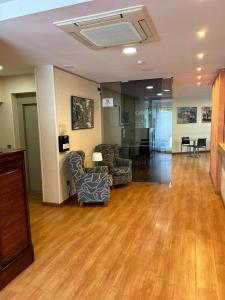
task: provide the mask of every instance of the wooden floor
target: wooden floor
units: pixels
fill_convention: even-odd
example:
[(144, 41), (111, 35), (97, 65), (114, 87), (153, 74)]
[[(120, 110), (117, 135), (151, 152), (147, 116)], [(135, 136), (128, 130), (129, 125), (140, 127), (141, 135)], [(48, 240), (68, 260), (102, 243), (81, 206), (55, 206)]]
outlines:
[[(171, 181), (172, 171), (172, 154), (156, 152), (152, 152), (151, 155), (150, 159), (144, 159), (144, 161), (142, 157), (142, 163), (139, 165), (133, 161), (133, 168), (132, 173), (133, 181), (140, 182), (147, 182), (164, 183), (168, 183)], [(147, 162), (146, 164), (144, 163)]]
[(206, 154), (202, 154), (200, 159), (179, 155), (173, 157), (173, 180), (171, 188), (167, 185), (136, 183), (113, 190), (110, 203), (107, 207), (101, 206), (89, 206), (79, 207), (73, 204), (62, 208), (58, 208), (42, 206), (36, 197), (32, 198), (30, 202), (32, 234), (36, 257), (35, 262), (0, 292), (0, 299), (5, 300), (9, 299), (30, 300), (40, 299), (45, 300), (82, 299), (101, 300), (121, 299), (174, 300), (225, 300), (225, 210), (220, 197), (214, 194), (208, 173), (208, 158)]

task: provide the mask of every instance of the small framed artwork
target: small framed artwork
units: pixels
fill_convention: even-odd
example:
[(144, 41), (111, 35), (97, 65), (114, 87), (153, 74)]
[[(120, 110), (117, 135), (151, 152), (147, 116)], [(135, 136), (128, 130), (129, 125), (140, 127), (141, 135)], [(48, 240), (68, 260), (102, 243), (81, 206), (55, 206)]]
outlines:
[(72, 130), (87, 129), (94, 128), (94, 101), (91, 99), (83, 98), (75, 96), (71, 96), (71, 118)]
[(212, 108), (209, 106), (206, 106), (202, 107), (201, 111), (201, 115), (202, 123), (206, 123), (211, 122), (211, 118)]
[(177, 124), (184, 124), (193, 123), (197, 123), (197, 107), (178, 107), (177, 110)]

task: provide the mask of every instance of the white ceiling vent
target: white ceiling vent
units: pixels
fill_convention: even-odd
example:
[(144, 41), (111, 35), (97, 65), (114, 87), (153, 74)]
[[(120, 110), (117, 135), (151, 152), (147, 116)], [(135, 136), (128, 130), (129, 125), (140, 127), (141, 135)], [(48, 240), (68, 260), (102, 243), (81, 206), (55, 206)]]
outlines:
[(122, 9), (112, 11), (88, 16), (66, 20), (64, 21), (54, 22), (54, 24), (80, 41), (93, 49), (100, 49), (114, 46), (141, 43), (154, 42), (159, 40), (159, 38), (154, 25), (147, 12), (146, 8), (142, 5), (138, 6)]

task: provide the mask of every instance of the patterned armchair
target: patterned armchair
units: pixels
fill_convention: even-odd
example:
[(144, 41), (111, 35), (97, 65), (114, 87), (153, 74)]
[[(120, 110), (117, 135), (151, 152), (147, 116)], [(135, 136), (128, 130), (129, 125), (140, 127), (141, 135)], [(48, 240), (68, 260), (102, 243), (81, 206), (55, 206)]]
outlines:
[(83, 203), (98, 202), (107, 202), (109, 199), (109, 190), (108, 171), (108, 167), (104, 166), (94, 168), (84, 169), (84, 161), (85, 155), (83, 151), (71, 151), (66, 157), (65, 162), (65, 166), (67, 170), (67, 174), (74, 180), (75, 185), (78, 196), (78, 201), (81, 207)]
[(95, 147), (95, 151), (97, 152), (101, 152), (103, 157), (103, 161), (98, 164), (108, 166), (109, 170), (109, 172), (112, 176), (113, 180), (113, 185), (127, 184), (128, 183), (132, 181), (132, 161), (128, 159), (124, 159), (119, 157), (119, 150), (118, 145), (106, 144), (100, 144)]

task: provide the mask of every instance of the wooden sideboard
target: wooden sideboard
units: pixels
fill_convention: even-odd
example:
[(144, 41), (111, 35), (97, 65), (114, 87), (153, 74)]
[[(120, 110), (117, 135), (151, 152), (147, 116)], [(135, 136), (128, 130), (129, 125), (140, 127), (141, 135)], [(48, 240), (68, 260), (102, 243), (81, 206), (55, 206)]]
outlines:
[(31, 240), (29, 214), (27, 195), (25, 174), (24, 161), (24, 151), (2, 150), (0, 148), (0, 290), (11, 280), (34, 261), (34, 257), (33, 248)]

